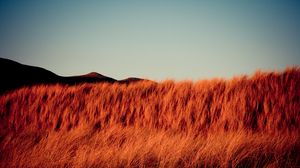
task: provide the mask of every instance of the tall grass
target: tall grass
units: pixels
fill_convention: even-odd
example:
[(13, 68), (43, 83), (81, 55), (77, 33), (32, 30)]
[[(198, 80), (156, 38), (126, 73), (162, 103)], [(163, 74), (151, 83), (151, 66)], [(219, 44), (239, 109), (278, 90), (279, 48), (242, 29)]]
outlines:
[(282, 72), (256, 73), (250, 77), (246, 76), (237, 77), (230, 80), (217, 79), (194, 82), (189, 81), (175, 82), (170, 80), (158, 83), (149, 81), (142, 81), (129, 84), (112, 84), (108, 83), (90, 84), (84, 84), (76, 86), (52, 85), (41, 85), (28, 88), (23, 88), (0, 96), (0, 161), (2, 166), (49, 166), (84, 167), (88, 166), (113, 167), (243, 167), (265, 167), (300, 167), (300, 72), (299, 68), (291, 68)]

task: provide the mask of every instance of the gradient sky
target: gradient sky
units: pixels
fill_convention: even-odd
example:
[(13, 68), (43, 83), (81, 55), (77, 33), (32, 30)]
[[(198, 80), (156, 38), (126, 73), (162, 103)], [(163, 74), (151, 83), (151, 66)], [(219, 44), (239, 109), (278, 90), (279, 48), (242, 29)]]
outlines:
[(93, 71), (118, 79), (126, 78), (130, 76), (147, 78), (156, 80), (171, 79), (181, 80), (186, 79), (196, 80), (206, 78), (220, 77), (229, 78), (234, 75), (245, 74), (251, 74), (258, 69), (265, 70), (282, 70), (287, 66), (300, 65), (300, 3), (296, 1), (222, 1), (199, 1), (153, 0), (145, 1), (141, 0), (131, 1), (119, 0), (95, 1), (39, 1), (35, 0), (17, 1), (10, 0), (8, 1), (0, 1), (0, 57), (8, 58), (26, 64), (43, 67), (60, 75), (66, 76), (84, 74)]

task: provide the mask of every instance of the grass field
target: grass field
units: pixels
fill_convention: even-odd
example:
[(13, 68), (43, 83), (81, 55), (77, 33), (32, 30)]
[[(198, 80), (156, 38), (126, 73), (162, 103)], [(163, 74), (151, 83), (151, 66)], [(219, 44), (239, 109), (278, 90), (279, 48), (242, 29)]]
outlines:
[(203, 80), (196, 82), (187, 81), (175, 82), (170, 80), (159, 82), (143, 81), (127, 84), (111, 83), (83, 84), (74, 86), (60, 85), (41, 85), (22, 88), (0, 96), (0, 167), (300, 167), (300, 68), (291, 68), (281, 72), (258, 72), (251, 76), (241, 76), (228, 80), (219, 79)]

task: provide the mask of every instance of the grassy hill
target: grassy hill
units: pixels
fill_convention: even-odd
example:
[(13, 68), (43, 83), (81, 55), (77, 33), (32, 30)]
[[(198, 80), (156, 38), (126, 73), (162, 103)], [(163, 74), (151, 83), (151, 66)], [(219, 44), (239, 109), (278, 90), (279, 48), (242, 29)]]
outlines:
[(251, 76), (244, 76), (236, 77), (230, 80), (217, 79), (194, 82), (184, 81), (180, 82), (168, 81), (157, 83), (149, 81), (139, 81), (127, 84), (103, 82), (90, 84), (86, 83), (72, 86), (59, 84), (43, 84), (25, 87), (0, 95), (0, 167), (53, 167), (57, 166), (72, 167), (296, 167), (300, 165), (300, 68), (291, 68), (281, 72), (258, 72)]

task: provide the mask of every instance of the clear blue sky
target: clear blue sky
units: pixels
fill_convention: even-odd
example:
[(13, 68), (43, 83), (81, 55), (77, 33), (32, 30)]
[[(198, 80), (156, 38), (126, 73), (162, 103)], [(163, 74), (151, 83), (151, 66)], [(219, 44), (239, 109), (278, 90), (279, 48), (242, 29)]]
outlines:
[(0, 2), (0, 57), (12, 59), (22, 63), (44, 67), (60, 75), (77, 75), (95, 71), (114, 78), (119, 79), (131, 76), (147, 78), (156, 80), (171, 79), (181, 80), (186, 79), (196, 80), (205, 78), (222, 77), (229, 78), (234, 75), (245, 74), (251, 74), (258, 69), (267, 70), (280, 70), (291, 65), (300, 65), (300, 4), (296, 1), (258, 1), (201, 1), (151, 0), (147, 1), (141, 0), (132, 1), (121, 0), (117, 1), (111, 0), (71, 1), (56, 0), (48, 1), (29, 0), (23, 1), (1, 1)]

